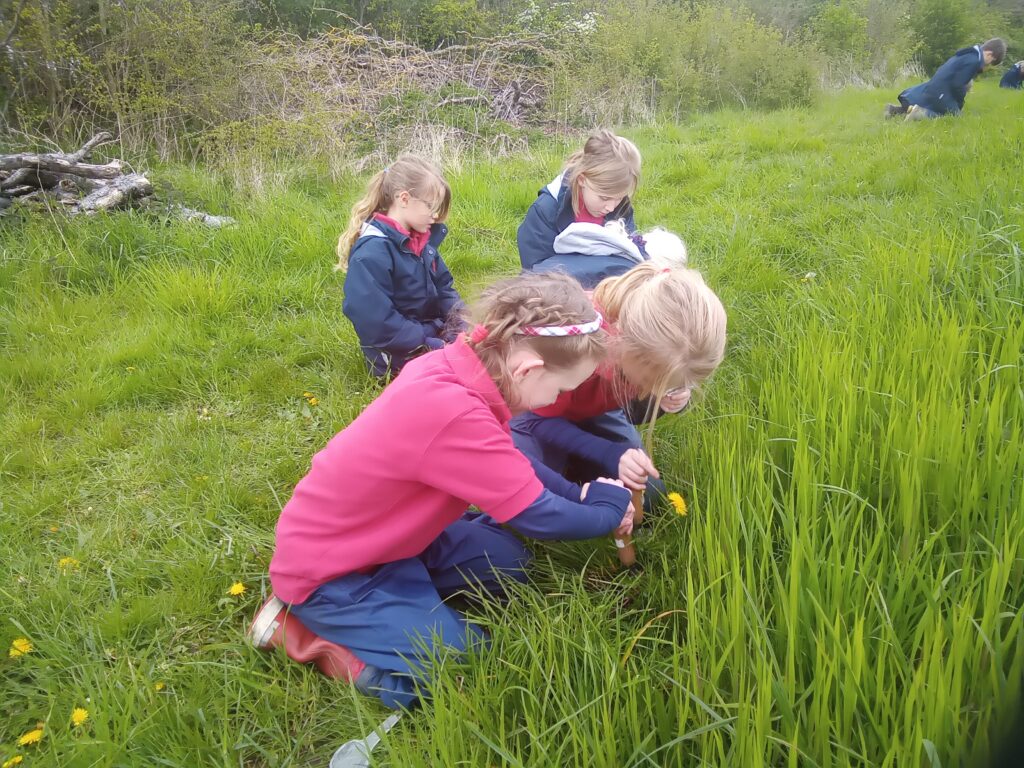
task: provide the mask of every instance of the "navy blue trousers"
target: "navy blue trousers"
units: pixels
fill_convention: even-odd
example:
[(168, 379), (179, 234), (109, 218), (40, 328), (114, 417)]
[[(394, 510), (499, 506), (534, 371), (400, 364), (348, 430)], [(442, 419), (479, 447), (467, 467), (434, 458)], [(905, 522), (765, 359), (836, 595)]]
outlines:
[(421, 678), (425, 663), (447, 650), (460, 653), (484, 641), (484, 632), (443, 600), (459, 592), (475, 592), (482, 590), (500, 597), (503, 593), (502, 582), (508, 578), (523, 582), (531, 555), (517, 538), (481, 513), (468, 513), (448, 527), (419, 556), (387, 563), (368, 574), (351, 573), (322, 585), (303, 603), (291, 605), (292, 611), (313, 633), (346, 647), (369, 666), (356, 686), (380, 698), (390, 706), (411, 706), (417, 697), (415, 681)]

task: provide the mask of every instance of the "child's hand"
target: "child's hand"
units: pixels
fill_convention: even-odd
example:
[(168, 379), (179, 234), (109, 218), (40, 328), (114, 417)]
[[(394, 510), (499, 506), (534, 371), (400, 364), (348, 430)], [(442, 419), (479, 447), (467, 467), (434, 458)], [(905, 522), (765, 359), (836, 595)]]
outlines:
[(668, 413), (675, 413), (685, 408), (691, 397), (692, 391), (689, 387), (672, 390), (663, 397), (659, 405), (662, 410)]
[(641, 449), (630, 448), (621, 456), (619, 463), (619, 476), (621, 483), (632, 490), (641, 490), (645, 488), (649, 475), (656, 478), (660, 476), (651, 459)]

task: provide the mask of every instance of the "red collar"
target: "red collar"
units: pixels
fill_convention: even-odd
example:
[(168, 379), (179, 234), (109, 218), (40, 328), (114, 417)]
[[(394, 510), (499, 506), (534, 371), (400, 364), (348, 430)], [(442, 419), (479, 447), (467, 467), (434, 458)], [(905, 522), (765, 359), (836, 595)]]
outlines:
[(381, 222), (391, 227), (401, 234), (405, 235), (409, 238), (407, 242), (410, 250), (417, 256), (421, 256), (424, 249), (430, 238), (430, 231), (424, 232), (411, 232), (400, 224), (394, 219), (384, 214), (378, 212), (373, 214), (373, 219)]
[(594, 216), (587, 208), (581, 197), (579, 202), (580, 206), (580, 209), (575, 218), (576, 222), (590, 223), (600, 225), (604, 225), (604, 217)]

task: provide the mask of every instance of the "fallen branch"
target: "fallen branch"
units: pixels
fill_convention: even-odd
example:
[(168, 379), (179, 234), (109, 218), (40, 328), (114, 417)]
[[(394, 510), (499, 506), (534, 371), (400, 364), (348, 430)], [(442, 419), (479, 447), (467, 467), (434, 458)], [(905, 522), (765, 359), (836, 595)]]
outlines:
[[(115, 158), (102, 166), (83, 162), (97, 146), (114, 140), (111, 134), (103, 132), (94, 136), (74, 153), (24, 153), (0, 156), (0, 210), (8, 208), (16, 197), (20, 202), (31, 199), (45, 205), (53, 202), (66, 207), (70, 214), (94, 214), (98, 212), (145, 206), (153, 201), (154, 186), (143, 174), (122, 172), (124, 164)], [(236, 222), (227, 216), (214, 216), (180, 205), (172, 205), (168, 209), (174, 217), (216, 228), (232, 225)]]
[(0, 156), (0, 169), (9, 171), (23, 169), (31, 169), (37, 171), (48, 171), (54, 173), (72, 174), (89, 178), (104, 179), (114, 179), (122, 174), (122, 165), (120, 161), (113, 160), (104, 165), (95, 165), (74, 161), (67, 156), (52, 154), (41, 155), (28, 153), (21, 154)]
[(140, 174), (128, 174), (98, 188), (80, 201), (77, 206), (76, 212), (92, 213), (122, 207), (127, 203), (139, 200), (153, 193), (153, 186), (146, 177)]

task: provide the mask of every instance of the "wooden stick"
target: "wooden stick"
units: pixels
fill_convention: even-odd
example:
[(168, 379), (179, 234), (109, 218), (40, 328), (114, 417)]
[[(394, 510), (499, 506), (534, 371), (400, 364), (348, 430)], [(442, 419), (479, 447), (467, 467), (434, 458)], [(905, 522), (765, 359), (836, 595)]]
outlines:
[(644, 499), (644, 493), (643, 489), (638, 491), (633, 491), (634, 516), (633, 519), (634, 526), (640, 525), (643, 521), (644, 515), (643, 503)]
[[(616, 537), (614, 540), (617, 550), (618, 557), (622, 565), (627, 568), (633, 567), (636, 562), (636, 551), (630, 533), (620, 537)], [(634, 507), (634, 525), (636, 521), (637, 510), (642, 510), (643, 498), (644, 492), (641, 490), (636, 490), (632, 492), (632, 503)]]
[(50, 154), (42, 154), (23, 153), (12, 155), (0, 155), (0, 170), (15, 170), (23, 168), (28, 168), (38, 171), (47, 171), (53, 173), (64, 173), (98, 179), (114, 179), (122, 174), (122, 163), (118, 160), (113, 160), (104, 165), (87, 164), (70, 160), (65, 156)]

